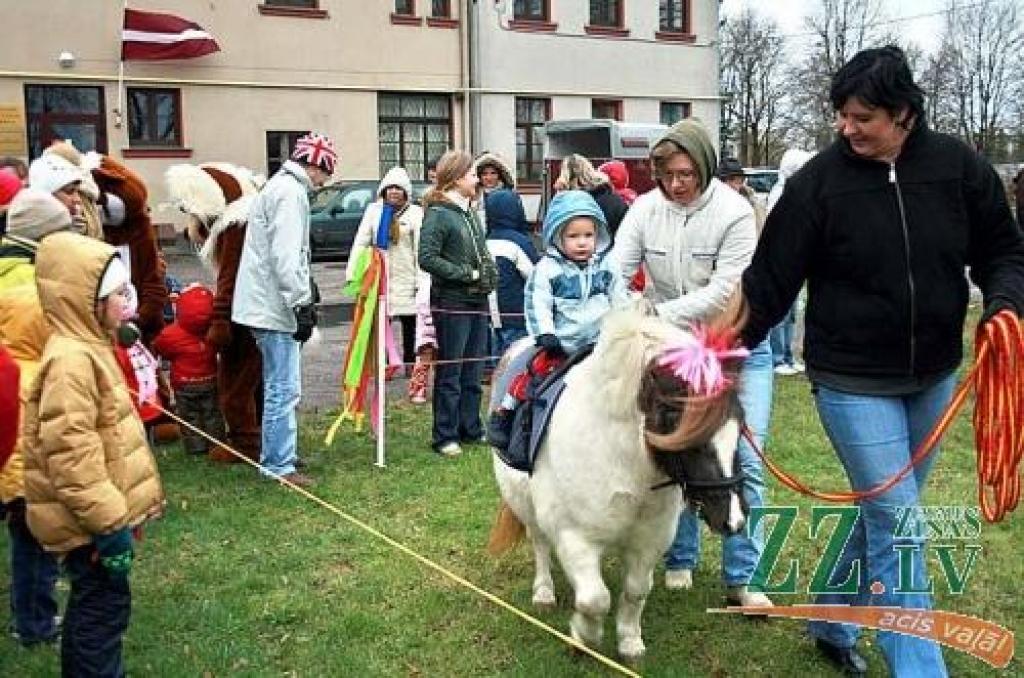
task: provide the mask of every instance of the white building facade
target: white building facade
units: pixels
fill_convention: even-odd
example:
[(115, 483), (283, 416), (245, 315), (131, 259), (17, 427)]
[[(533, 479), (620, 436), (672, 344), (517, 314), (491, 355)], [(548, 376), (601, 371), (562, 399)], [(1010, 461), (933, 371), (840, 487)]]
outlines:
[[(468, 34), (470, 101), (468, 115), (473, 151), (494, 151), (515, 164), (520, 190), (526, 197), (540, 192), (543, 145), (541, 127), (545, 121), (575, 118), (612, 118), (620, 121), (669, 124), (689, 115), (703, 120), (717, 145), (720, 115), (717, 0), (500, 0), (473, 3), (469, 11)], [(528, 215), (537, 200), (526, 198)]]

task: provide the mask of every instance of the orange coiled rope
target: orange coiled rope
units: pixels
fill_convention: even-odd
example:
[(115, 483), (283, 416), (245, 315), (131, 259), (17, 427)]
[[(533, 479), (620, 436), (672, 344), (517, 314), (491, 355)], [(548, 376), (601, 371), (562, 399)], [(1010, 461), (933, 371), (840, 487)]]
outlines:
[(744, 428), (743, 434), (765, 465), (786, 487), (803, 494), (829, 502), (842, 503), (872, 498), (887, 491), (899, 482), (929, 455), (952, 423), (974, 384), (977, 393), (973, 420), (977, 455), (979, 487), (979, 505), (986, 520), (997, 523), (1018, 506), (1021, 490), (1020, 464), (1024, 453), (1024, 326), (1014, 312), (1003, 310), (977, 329), (975, 340), (975, 362), (967, 376), (956, 390), (950, 403), (931, 431), (914, 452), (910, 461), (899, 473), (876, 486), (864, 491), (816, 491), (782, 469), (763, 454), (748, 429)]

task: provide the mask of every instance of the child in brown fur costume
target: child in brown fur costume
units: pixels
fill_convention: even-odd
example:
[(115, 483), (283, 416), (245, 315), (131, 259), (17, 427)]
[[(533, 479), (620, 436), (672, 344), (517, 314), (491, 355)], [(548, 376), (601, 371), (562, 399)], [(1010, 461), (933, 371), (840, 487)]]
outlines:
[[(249, 206), (260, 182), (246, 170), (226, 164), (217, 163), (202, 166), (179, 165), (169, 168), (166, 177), (170, 195), (189, 216), (188, 238), (201, 247), (199, 255), (203, 262), (217, 274), (213, 318), (206, 340), (217, 348), (220, 356), (218, 382), (221, 410), (227, 424), (231, 446), (253, 461), (259, 461), (260, 455), (262, 392), (262, 358), (251, 332), (246, 327), (230, 322), (236, 277), (244, 243)], [(218, 448), (208, 455), (215, 461), (239, 461), (234, 456)]]
[(98, 166), (92, 167), (91, 174), (100, 190), (99, 204), (104, 214), (103, 238), (108, 243), (128, 253), (124, 263), (129, 265), (131, 281), (138, 293), (138, 326), (147, 344), (164, 326), (163, 310), (167, 300), (167, 292), (158, 261), (158, 243), (156, 230), (150, 219), (147, 201), (147, 189), (140, 177), (127, 167), (108, 156), (100, 156)]

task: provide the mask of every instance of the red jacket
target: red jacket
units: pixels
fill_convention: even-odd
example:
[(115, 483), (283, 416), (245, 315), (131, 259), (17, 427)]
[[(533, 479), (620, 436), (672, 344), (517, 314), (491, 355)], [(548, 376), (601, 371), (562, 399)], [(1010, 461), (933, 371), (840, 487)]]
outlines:
[(19, 428), (19, 381), (20, 369), (4, 346), (0, 344), (0, 469), (4, 466), (14, 449), (17, 440)]
[(163, 329), (153, 343), (153, 350), (171, 363), (170, 376), (172, 388), (178, 389), (192, 385), (215, 384), (217, 374), (217, 350), (205, 340), (212, 318), (214, 295), (209, 289), (196, 285), (182, 292), (176, 304), (177, 317), (175, 322)]

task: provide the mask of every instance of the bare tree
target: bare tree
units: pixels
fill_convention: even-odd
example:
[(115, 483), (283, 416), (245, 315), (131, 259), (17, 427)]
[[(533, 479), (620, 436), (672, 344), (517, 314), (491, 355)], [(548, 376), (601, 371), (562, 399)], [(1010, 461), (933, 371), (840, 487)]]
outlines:
[(721, 87), (726, 96), (724, 115), (727, 134), (737, 142), (739, 160), (746, 165), (766, 164), (772, 151), (779, 145), (777, 127), (780, 111), (780, 104), (785, 95), (782, 71), (784, 55), (777, 25), (773, 21), (756, 16), (750, 9), (746, 9), (735, 19), (728, 22), (723, 31), (721, 45)]
[(1021, 24), (1021, 12), (1017, 0), (987, 0), (968, 5), (949, 0), (943, 43), (947, 47), (950, 78), (947, 94), (952, 110), (939, 108), (941, 112), (955, 119), (957, 131), (967, 142), (984, 154), (993, 155), (1005, 137), (1015, 99), (1013, 95), (1021, 86), (1021, 50), (1024, 46), (1024, 31)]
[(820, 6), (816, 12), (804, 19), (810, 43), (803, 59), (793, 64), (789, 74), (790, 114), (788, 121), (794, 141), (808, 147), (822, 148), (830, 142), (833, 136), (834, 113), (829, 98), (831, 78), (855, 53), (866, 47), (885, 44), (892, 39), (883, 33), (886, 26), (882, 11), (882, 0), (820, 0)]

